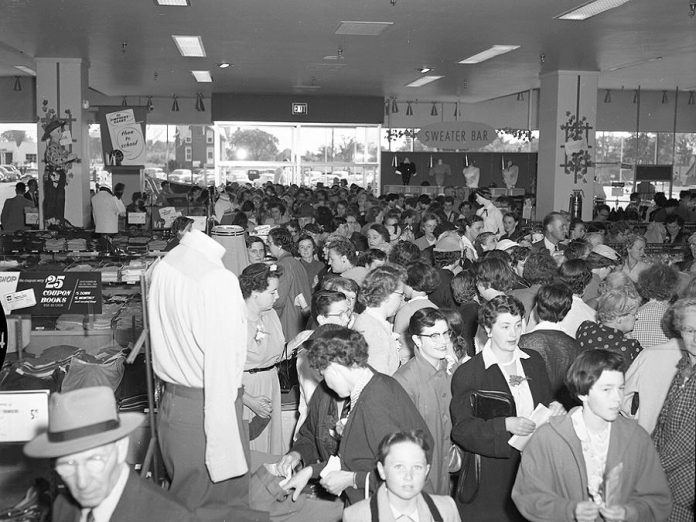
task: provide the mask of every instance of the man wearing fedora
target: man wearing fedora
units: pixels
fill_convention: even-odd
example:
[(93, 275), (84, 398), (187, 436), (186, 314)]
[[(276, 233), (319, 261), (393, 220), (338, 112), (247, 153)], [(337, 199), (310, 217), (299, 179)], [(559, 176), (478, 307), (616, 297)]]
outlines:
[(144, 415), (139, 413), (118, 413), (114, 395), (110, 387), (90, 387), (52, 395), (49, 404), (49, 424), (47, 432), (40, 434), (24, 447), (25, 455), (35, 458), (54, 458), (56, 471), (68, 488), (70, 495), (61, 495), (54, 501), (52, 522), (123, 522), (137, 520), (152, 522), (193, 521), (193, 517), (189, 511), (178, 503), (164, 490), (130, 470), (126, 462), (129, 443), (128, 435), (144, 421)]

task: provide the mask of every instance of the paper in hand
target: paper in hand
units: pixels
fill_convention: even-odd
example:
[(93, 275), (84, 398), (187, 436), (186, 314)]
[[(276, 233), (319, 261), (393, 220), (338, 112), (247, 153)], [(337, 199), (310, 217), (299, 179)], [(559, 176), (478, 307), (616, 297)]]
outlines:
[(324, 478), (330, 473), (334, 471), (340, 471), (341, 467), (340, 458), (332, 454), (329, 459), (326, 466), (322, 470), (319, 477)]
[(301, 293), (295, 297), (294, 302), (295, 306), (300, 307), (298, 308), (304, 309), (308, 307), (306, 300), (303, 294)]
[[(543, 424), (546, 424), (552, 415), (552, 411), (541, 403), (537, 405), (529, 419), (534, 422), (536, 426), (535, 431)], [(533, 433), (532, 434), (525, 436), (514, 435), (509, 439), (508, 444), (521, 452), (523, 451)]]
[(611, 507), (619, 504), (620, 494), (622, 483), (622, 475), (623, 463), (620, 463), (606, 473), (604, 482), (605, 502), (607, 507)]

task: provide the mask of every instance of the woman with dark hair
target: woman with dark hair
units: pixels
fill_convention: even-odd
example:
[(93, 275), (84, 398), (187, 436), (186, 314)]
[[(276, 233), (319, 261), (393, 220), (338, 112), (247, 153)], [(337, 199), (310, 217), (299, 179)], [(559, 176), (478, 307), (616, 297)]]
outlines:
[(583, 404), (565, 415), (553, 418), (533, 435), (525, 449), (512, 492), (512, 499), (526, 519), (532, 521), (549, 521), (574, 520), (580, 522), (593, 522), (601, 518), (607, 521), (665, 521), (669, 515), (672, 505), (668, 484), (657, 453), (648, 434), (633, 421), (623, 418), (619, 413), (623, 392), (624, 377), (621, 356), (604, 350), (593, 350), (582, 353), (572, 364), (567, 374), (566, 383), (570, 391)]
[(500, 238), (500, 240), (507, 239), (516, 242), (524, 237), (524, 233), (519, 228), (519, 217), (515, 213), (511, 212), (506, 212), (503, 216), (503, 222), (504, 234)]
[[(483, 522), (523, 521), (510, 498), (510, 493), (520, 457), (520, 452), (507, 443), (512, 435), (524, 436), (532, 434), (537, 427), (529, 417), (539, 403), (548, 404), (551, 400), (551, 391), (543, 359), (535, 351), (523, 351), (517, 346), (523, 329), (523, 308), (519, 300), (501, 294), (481, 306), (479, 321), (490, 337), (482, 351), (458, 368), (452, 379), (452, 399), (450, 409), (453, 423), (452, 440), (465, 451), (476, 455), (476, 458), (465, 458), (456, 499), (462, 519)], [(491, 411), (474, 410), (477, 398), (483, 392), (502, 392), (509, 406)], [(553, 403), (549, 406), (555, 415), (563, 412), (561, 404)]]
[(459, 221), (458, 224), (460, 230), (462, 247), (465, 256), (470, 262), (474, 262), (478, 260), (478, 255), (474, 246), (474, 242), (476, 238), (483, 230), (484, 223), (482, 218), (477, 215), (472, 215)]
[(479, 258), (483, 257), (485, 253), (490, 252), (495, 250), (497, 243), (497, 238), (495, 234), (491, 232), (483, 232), (478, 235), (474, 242), (474, 247), (476, 251)]
[(561, 324), (563, 319), (571, 308), (573, 293), (567, 285), (562, 283), (552, 283), (540, 287), (536, 297), (535, 313), (539, 322), (527, 333), (521, 336), (519, 344), (520, 349), (533, 350), (539, 353), (544, 360), (550, 383), (553, 397), (567, 407), (571, 404), (563, 383), (567, 370), (572, 362), (580, 352), (580, 347), (577, 341), (564, 332)]
[[(342, 328), (313, 340), (308, 347), (307, 355), (310, 366), (321, 374), (327, 386), (343, 401), (350, 400), (350, 413), (337, 422), (332, 435), (340, 439), (340, 470), (326, 472), (320, 482), (326, 490), (335, 495), (345, 494), (350, 504), (365, 498), (366, 492), (377, 491), (377, 482), (374, 472), (377, 462), (379, 442), (388, 434), (398, 431), (421, 430), (430, 448), (433, 440), (427, 426), (406, 392), (392, 377), (376, 372), (368, 363), (368, 347), (363, 335), (353, 330)], [(318, 478), (328, 463), (323, 460), (319, 462), (305, 462), (306, 467), (279, 484), (287, 490), (294, 489), (293, 499), (297, 499), (310, 478)], [(317, 388), (310, 402), (308, 419), (313, 417), (312, 410), (321, 397)], [(427, 483), (426, 488), (431, 491), (431, 485)], [(433, 453), (428, 452), (429, 460)]]
[(615, 352), (625, 358), (625, 371), (641, 351), (641, 345), (634, 339), (628, 339), (624, 336), (634, 328), (636, 313), (640, 304), (640, 297), (634, 292), (625, 287), (623, 290), (616, 290), (608, 292), (599, 298), (597, 312), (597, 324), (593, 321), (584, 321), (578, 328), (576, 338), (583, 350), (592, 349), (603, 349)]
[(165, 248), (164, 251), (169, 251), (179, 245), (180, 241), (186, 233), (190, 232), (194, 221), (190, 218), (185, 216), (178, 216), (172, 223), (170, 231), (172, 236)]
[(586, 262), (580, 259), (566, 261), (559, 267), (558, 274), (558, 281), (567, 285), (571, 290), (573, 294), (571, 308), (561, 322), (561, 326), (566, 333), (576, 339), (578, 327), (584, 322), (587, 321), (593, 322), (597, 319), (595, 310), (585, 303), (582, 298), (585, 288), (592, 279), (592, 275)]
[(299, 260), (295, 259), (292, 254), (294, 246), (290, 232), (283, 228), (275, 228), (270, 231), (268, 237), (268, 245), (270, 253), (277, 259), (277, 265), (283, 269), (283, 275), (280, 279), (278, 290), (278, 298), (274, 306), (280, 319), (284, 334), (286, 339), (294, 339), (304, 328), (303, 312), (307, 311), (311, 300), (311, 291), (306, 272)]
[(674, 268), (660, 263), (652, 265), (639, 273), (637, 287), (640, 296), (646, 301), (637, 311), (635, 324), (633, 330), (627, 334), (627, 337), (638, 341), (643, 349), (649, 347), (666, 343), (668, 339), (661, 325), (662, 319), (668, 308), (672, 299), (675, 295), (680, 276)]
[(388, 255), (391, 249), (390, 238), (388, 230), (382, 225), (378, 223), (374, 223), (367, 229), (366, 235), (369, 248), (375, 248), (383, 251)]
[(414, 350), (414, 357), (399, 368), (394, 377), (403, 387), (421, 414), (434, 439), (433, 453), (430, 478), (433, 485), (433, 493), (447, 495), (450, 491), (450, 480), (448, 468), (448, 457), (451, 451), (451, 422), (449, 408), (451, 397), (451, 373), (448, 368), (448, 360), (453, 354), (451, 331), (445, 315), (435, 308), (422, 308), (414, 313), (410, 319), (408, 330)]
[(430, 212), (426, 212), (420, 221), (419, 228), (422, 235), (415, 240), (415, 245), (422, 251), (436, 244), (437, 238), (435, 234), (435, 230), (441, 221), (437, 214)]
[(368, 520), (396, 520), (403, 521), (414, 520), (413, 516), (417, 516), (419, 521), (438, 520), (445, 522), (460, 522), (461, 520), (452, 498), (446, 495), (430, 495), (423, 490), (428, 474), (432, 469), (427, 460), (427, 453), (430, 449), (421, 434), (417, 432), (397, 432), (386, 436), (379, 445), (377, 469), (383, 484), (370, 500), (365, 499), (345, 509), (343, 516), (344, 522), (364, 522)]
[(449, 309), (440, 309), (447, 320), (449, 326), (452, 343), (452, 347), (454, 354), (454, 359), (450, 362), (448, 358), (448, 372), (452, 372), (456, 364), (465, 362), (475, 355), (475, 348), (473, 342), (464, 336), (469, 334), (465, 329), (465, 324), (461, 314), (457, 309)]
[(299, 260), (306, 273), (309, 285), (311, 290), (317, 287), (319, 282), (319, 274), (326, 268), (325, 264), (316, 258), (317, 247), (312, 237), (306, 234), (302, 234), (297, 242), (297, 249), (299, 256)]
[(273, 306), (278, 298), (279, 279), (283, 276), (282, 267), (258, 263), (247, 266), (241, 273), (239, 279), (240, 288), (246, 304), (247, 328), (247, 356), (242, 381), (244, 387), (243, 402), (244, 406), (243, 419), (250, 421), (250, 448), (257, 451), (275, 454), (285, 454), (281, 422), (281, 396), (280, 385), (276, 366), (282, 355), (285, 342), (280, 321)]
[(552, 258), (547, 249), (542, 249), (529, 255), (524, 265), (522, 276), (530, 287), (511, 290), (510, 294), (521, 301), (525, 310), (525, 318), (528, 322), (534, 305), (535, 299), (541, 285), (546, 284), (554, 279), (557, 273), (558, 268), (555, 260)]
[(421, 250), (415, 243), (408, 241), (399, 241), (393, 245), (388, 257), (388, 262), (390, 263), (399, 265), (405, 267), (410, 263), (421, 260)]
[(257, 236), (247, 236), (245, 240), (250, 264), (259, 263), (264, 262), (266, 255), (266, 248), (265, 244), (261, 238)]
[(497, 296), (506, 294), (512, 290), (515, 282), (515, 277), (508, 263), (496, 257), (491, 257), (481, 260), (476, 266), (476, 283), (479, 294), (484, 301), (488, 301)]
[(395, 315), (403, 303), (405, 291), (404, 287), (407, 277), (404, 268), (393, 265), (385, 265), (372, 270), (364, 279), (359, 297), (366, 309), (356, 317), (353, 328), (364, 335), (369, 348), (369, 365), (380, 372), (391, 376), (397, 370), (400, 364), (400, 353), (401, 347), (392, 325), (388, 320)]
[[(463, 323), (462, 335), (471, 350), (475, 347), (474, 341), (479, 325), (478, 320), (479, 306), (479, 299), (476, 284), (476, 273), (471, 269), (464, 269), (453, 278), (451, 283), (452, 293), (457, 304), (461, 319)], [(473, 355), (471, 352), (467, 355)]]
[(394, 321), (394, 332), (399, 335), (402, 351), (402, 362), (409, 359), (412, 353), (414, 345), (407, 332), (411, 318), (416, 311), (425, 308), (439, 308), (429, 300), (429, 295), (439, 286), (440, 278), (436, 269), (425, 263), (417, 261), (406, 266), (407, 279), (404, 286), (406, 302), (397, 312)]

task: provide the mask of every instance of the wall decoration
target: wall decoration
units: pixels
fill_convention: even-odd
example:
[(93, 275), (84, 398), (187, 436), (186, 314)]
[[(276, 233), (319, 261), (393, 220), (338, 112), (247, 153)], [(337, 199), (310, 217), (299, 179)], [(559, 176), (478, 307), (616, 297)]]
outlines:
[(565, 160), (560, 166), (564, 167), (564, 172), (569, 175), (573, 175), (575, 184), (588, 182), (587, 177), (588, 168), (592, 167), (592, 158), (590, 153), (591, 145), (589, 145), (589, 131), (593, 128), (589, 123), (585, 116), (580, 116), (579, 102), (580, 100), (580, 88), (581, 78), (578, 74), (577, 82), (576, 105), (575, 115), (566, 110), (566, 122), (559, 128), (565, 132), (565, 144), (560, 146), (564, 149)]

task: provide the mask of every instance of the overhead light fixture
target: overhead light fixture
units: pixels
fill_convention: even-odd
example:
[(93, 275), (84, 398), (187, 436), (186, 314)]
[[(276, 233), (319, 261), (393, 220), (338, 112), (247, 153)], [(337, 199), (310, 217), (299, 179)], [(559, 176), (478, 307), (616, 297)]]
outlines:
[(171, 109), (172, 112), (178, 112), (180, 111), (177, 97), (176, 95), (173, 95), (173, 101)]
[(554, 17), (557, 19), (579, 21), (584, 20), (602, 13), (608, 10), (616, 8), (628, 2), (630, 0), (592, 0)]
[(22, 88), (20, 78), (19, 76), (15, 76), (13, 91), (18, 91), (16, 92), (22, 91)]
[(524, 93), (522, 92), (518, 92), (517, 95), (517, 101), (524, 101)]
[(126, 96), (123, 96), (121, 106), (124, 107), (128, 107), (128, 104)]
[(180, 6), (187, 7), (191, 6), (190, 1), (188, 0), (155, 0), (155, 4), (161, 6)]
[(406, 87), (420, 87), (427, 84), (442, 78), (445, 76), (439, 75), (426, 75), (406, 85)]
[(36, 74), (35, 70), (32, 69), (28, 67), (21, 65), (16, 65), (15, 68), (23, 72), (32, 76), (35, 76)]
[(392, 100), (391, 108), (391, 112), (392, 114), (396, 114), (399, 112), (398, 105), (395, 98), (393, 99)]
[(688, 100), (688, 105), (694, 105), (695, 103), (694, 95), (694, 91), (690, 91), (689, 97)]
[(231, 64), (227, 62), (221, 62), (223, 63), (219, 63), (218, 66), (219, 68), (223, 69), (227, 68), (231, 66)]
[(201, 36), (172, 35), (172, 37), (181, 55), (185, 57), (206, 57), (206, 55)]
[(668, 98), (667, 91), (665, 90), (663, 90), (661, 102), (663, 104), (667, 104), (668, 102)]
[(422, 74), (425, 74), (431, 71), (432, 69), (432, 68), (425, 66), (422, 67), (417, 70)]
[(411, 102), (408, 102), (407, 105), (406, 116), (413, 116), (413, 112)]
[(155, 108), (153, 103), (152, 101), (152, 97), (150, 96), (147, 97), (147, 102), (146, 107), (148, 112), (152, 112), (154, 109)]
[(611, 103), (611, 92), (608, 88), (605, 93), (604, 102), (605, 103)]
[(438, 114), (437, 107), (435, 102), (433, 102), (431, 112), (431, 116), (438, 116)]
[(477, 64), (495, 57), (515, 50), (521, 47), (518, 45), (494, 45), (486, 50), (457, 62), (461, 64)]
[(393, 25), (393, 22), (356, 21), (342, 21), (334, 34), (340, 35), (363, 36), (378, 36), (386, 29)]
[(209, 83), (213, 81), (211, 76), (210, 71), (204, 70), (193, 70), (191, 71), (197, 82), (202, 83)]
[(640, 87), (634, 91), (633, 102), (633, 104), (637, 104), (639, 102), (640, 96)]

